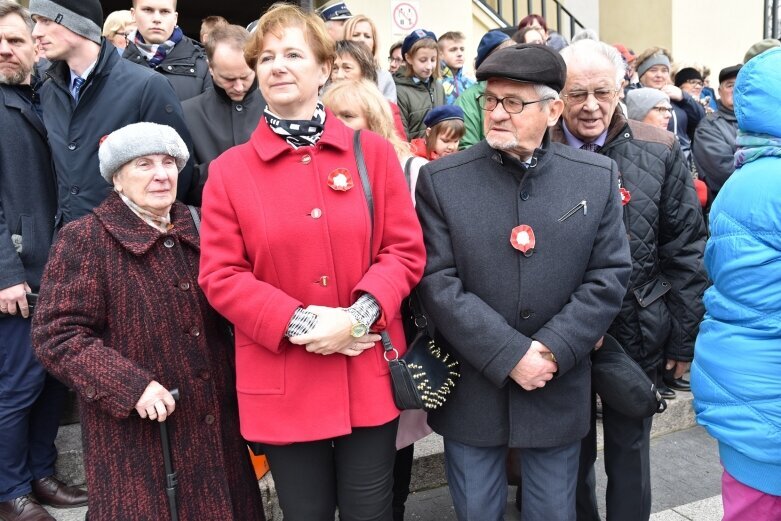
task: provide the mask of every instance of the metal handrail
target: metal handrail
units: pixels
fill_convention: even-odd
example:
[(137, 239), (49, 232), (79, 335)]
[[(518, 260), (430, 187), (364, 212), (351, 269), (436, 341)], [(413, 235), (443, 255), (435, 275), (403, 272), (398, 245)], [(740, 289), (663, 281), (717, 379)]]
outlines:
[[(512, 12), (512, 19), (508, 20), (504, 15), (504, 2), (501, 0), (475, 0), (503, 21), (506, 26), (517, 26), (520, 20), (523, 16), (537, 12), (547, 21), (547, 0), (540, 0), (539, 5), (539, 11), (535, 10), (535, 0), (527, 0), (525, 11), (521, 7), (521, 0), (512, 0), (511, 8)], [(584, 30), (585, 26), (558, 0), (551, 0), (556, 6), (556, 30), (561, 34), (571, 39), (579, 28)], [(563, 29), (563, 14), (569, 18), (569, 34), (565, 35)], [(524, 11), (522, 17), (520, 11)]]

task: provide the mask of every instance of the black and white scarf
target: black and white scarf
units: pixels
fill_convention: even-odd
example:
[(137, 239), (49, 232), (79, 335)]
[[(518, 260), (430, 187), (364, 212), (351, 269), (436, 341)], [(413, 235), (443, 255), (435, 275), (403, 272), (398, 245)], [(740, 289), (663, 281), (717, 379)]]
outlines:
[(326, 112), (322, 102), (318, 101), (313, 115), (310, 120), (285, 120), (272, 113), (267, 105), (264, 111), (264, 117), (272, 131), (281, 136), (295, 149), (301, 147), (314, 145), (318, 142), (322, 135), (326, 116)]

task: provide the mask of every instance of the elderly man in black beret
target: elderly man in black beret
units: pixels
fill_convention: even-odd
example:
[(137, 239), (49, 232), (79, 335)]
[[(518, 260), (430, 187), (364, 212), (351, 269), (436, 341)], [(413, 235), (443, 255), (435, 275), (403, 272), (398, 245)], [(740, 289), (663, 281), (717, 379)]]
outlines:
[(461, 361), (461, 377), (443, 407), (429, 414), (429, 425), (444, 437), (448, 483), (459, 520), (495, 521), (503, 519), (507, 498), (505, 463), (508, 447), (520, 448), (522, 463), (522, 520), (570, 521), (575, 518), (575, 494), (580, 441), (589, 429), (590, 354), (619, 310), (631, 269), (628, 244), (622, 223), (617, 166), (611, 159), (550, 142), (547, 129), (556, 123), (564, 106), (558, 95), (566, 80), (566, 67), (559, 54), (544, 45), (522, 44), (499, 50), (487, 58), (477, 70), (477, 79), (488, 81), (478, 103), (485, 112), (485, 139), (472, 147), (423, 166), (417, 188), (417, 206), (427, 248), (427, 266), (419, 290), (424, 305), (441, 338), (441, 343)]
[[(610, 45), (592, 40), (581, 40), (560, 52), (567, 65), (567, 81), (562, 94), (565, 106), (560, 124), (553, 129), (552, 138), (573, 148), (598, 152), (592, 156), (611, 158), (619, 167), (625, 227), (619, 231), (628, 237), (633, 265), (630, 282), (618, 315), (608, 331), (644, 370), (651, 381), (659, 381), (664, 367), (679, 390), (689, 385), (682, 377), (692, 359), (695, 339), (704, 310), (702, 298), (707, 282), (703, 261), (705, 231), (701, 212), (689, 170), (678, 140), (669, 132), (625, 117), (618, 107), (618, 91), (622, 83), (625, 67), (619, 52)], [(628, 417), (603, 399), (605, 469), (608, 477), (607, 519), (646, 521), (650, 518), (651, 496), (649, 448), (652, 419)], [(581, 446), (581, 466), (577, 494), (577, 521), (599, 521), (594, 483), (594, 463), (596, 459), (596, 416), (593, 410), (591, 430)]]

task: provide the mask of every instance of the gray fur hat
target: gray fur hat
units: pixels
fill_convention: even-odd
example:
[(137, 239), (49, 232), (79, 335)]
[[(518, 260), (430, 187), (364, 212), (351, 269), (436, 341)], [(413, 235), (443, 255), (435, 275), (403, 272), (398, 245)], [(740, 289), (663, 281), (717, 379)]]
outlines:
[(625, 101), (627, 108), (627, 114), (628, 118), (633, 120), (642, 121), (651, 109), (659, 103), (663, 101), (669, 102), (669, 96), (660, 89), (647, 88), (640, 88), (627, 91)]
[(31, 15), (38, 15), (49, 19), (65, 27), (71, 31), (100, 45), (102, 37), (103, 13), (99, 0), (30, 0), (29, 10)]
[(180, 173), (189, 159), (189, 152), (183, 140), (174, 129), (168, 126), (149, 122), (142, 122), (128, 125), (113, 132), (103, 139), (99, 148), (99, 156), (100, 172), (102, 176), (109, 184), (113, 184), (113, 176), (122, 166), (136, 158), (147, 155), (162, 154), (172, 156), (176, 161), (177, 167)]

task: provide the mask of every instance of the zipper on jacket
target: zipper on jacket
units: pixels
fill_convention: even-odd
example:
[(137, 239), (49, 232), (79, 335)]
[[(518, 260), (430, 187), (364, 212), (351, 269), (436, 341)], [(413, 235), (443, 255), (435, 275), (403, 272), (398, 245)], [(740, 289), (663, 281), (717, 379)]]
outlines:
[(582, 207), (583, 211), (583, 216), (587, 215), (587, 200), (582, 200), (575, 206), (559, 218), (557, 222), (562, 222), (578, 212)]

